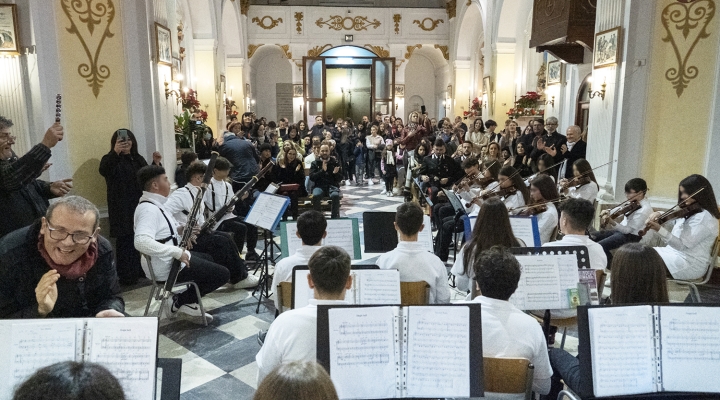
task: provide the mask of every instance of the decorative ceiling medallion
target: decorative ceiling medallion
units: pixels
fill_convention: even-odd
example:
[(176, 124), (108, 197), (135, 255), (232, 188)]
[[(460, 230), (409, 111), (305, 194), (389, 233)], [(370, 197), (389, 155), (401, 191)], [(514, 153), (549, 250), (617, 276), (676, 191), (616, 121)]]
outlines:
[(401, 14), (394, 14), (393, 18), (394, 24), (394, 30), (396, 35), (398, 35), (400, 30)]
[(292, 59), (292, 52), (290, 52), (289, 47), (289, 45), (284, 45), (276, 44), (283, 52), (284, 56), (288, 59)]
[(248, 60), (254, 55), (258, 48), (264, 45), (265, 44), (252, 45), (254, 44), (249, 44), (248, 47), (247, 56)]
[(379, 57), (383, 58), (387, 58), (391, 55), (389, 55), (389, 51), (385, 49), (381, 46), (376, 46), (368, 44), (367, 43), (364, 47), (369, 49)]
[[(424, 18), (422, 21), (416, 20), (413, 21), (413, 23), (418, 25), (419, 28), (425, 31), (433, 31), (440, 23), (444, 23), (443, 19), (439, 19), (433, 20), (434, 19), (427, 17), (429, 18)], [(427, 21), (430, 21), (429, 24), (426, 24)]]
[(665, 7), (661, 15), (661, 21), (668, 35), (661, 40), (671, 43), (678, 65), (667, 70), (664, 77), (672, 83), (679, 98), (691, 80), (697, 77), (699, 70), (697, 66), (688, 66), (690, 56), (699, 41), (710, 36), (706, 29), (715, 14), (715, 4), (713, 0), (700, 0), (692, 2), (678, 2), (672, 3)]
[(415, 49), (418, 48), (422, 48), (422, 44), (416, 44), (418, 45), (411, 46), (407, 46), (407, 52), (406, 52), (404, 57), (405, 59), (409, 59), (412, 55)]
[[(252, 18), (251, 22), (255, 23), (256, 24), (263, 29), (268, 30), (270, 30), (274, 28), (284, 21), (280, 18), (274, 19), (270, 16), (263, 16), (262, 18), (254, 17)], [(267, 24), (265, 23), (268, 18), (271, 21)]]
[(316, 46), (309, 50), (307, 54), (308, 57), (317, 57), (322, 53), (328, 48), (332, 47), (332, 45), (331, 44), (327, 44), (323, 46)]
[[(110, 70), (107, 65), (99, 65), (99, 59), (102, 47), (106, 39), (115, 36), (110, 31), (110, 27), (115, 15), (115, 8), (112, 0), (100, 0), (96, 2), (92, 0), (62, 0), (61, 7), (72, 25), (66, 30), (71, 34), (75, 34), (79, 40), (88, 58), (88, 63), (81, 63), (78, 67), (78, 74), (89, 83), (93, 94), (97, 98), (103, 83), (110, 77)], [(99, 36), (94, 36), (95, 28), (99, 28)]]
[(294, 16), (296, 21), (296, 28), (297, 34), (302, 34), (302, 23), (304, 16), (303, 12), (295, 12)]
[(344, 30), (348, 31), (352, 30), (357, 31), (364, 31), (371, 26), (376, 29), (382, 24), (375, 18), (372, 22), (366, 17), (361, 16), (351, 17), (344, 17), (337, 15), (332, 15), (327, 21), (323, 21), (323, 18), (319, 18), (316, 22), (316, 25), (321, 28), (325, 25), (329, 27), (329, 29), (339, 31)]
[(449, 60), (449, 55), (448, 46), (436, 45), (438, 44), (434, 45), (435, 48), (440, 50), (442, 52), (443, 56), (446, 60)]

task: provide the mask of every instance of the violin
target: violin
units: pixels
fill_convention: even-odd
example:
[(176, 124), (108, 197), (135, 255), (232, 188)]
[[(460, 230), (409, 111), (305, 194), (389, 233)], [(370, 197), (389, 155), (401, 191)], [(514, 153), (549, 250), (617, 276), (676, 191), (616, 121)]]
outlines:
[(496, 196), (502, 197), (506, 197), (515, 194), (518, 190), (513, 186), (508, 186), (510, 187), (490, 191), (486, 193), (478, 195), (474, 198), (468, 203), (464, 206), (467, 208), (471, 207), (472, 204), (476, 204), (480, 205), (480, 201), (483, 201)]
[(641, 206), (638, 200), (632, 200), (626, 204), (619, 207), (616, 211), (604, 216), (601, 222), (601, 226), (605, 226), (610, 220), (614, 220), (621, 216), (628, 217), (636, 211), (640, 209)]
[(540, 214), (548, 210), (547, 202), (541, 202), (539, 203), (531, 204), (527, 206), (521, 211), (517, 215), (524, 216), (530, 216)]
[[(663, 214), (654, 221), (661, 225), (671, 220), (682, 218), (688, 218), (696, 214), (701, 212), (703, 209), (699, 203), (696, 202), (689, 205), (684, 204), (680, 205), (678, 209), (673, 211), (669, 211)], [(642, 237), (651, 229), (649, 224), (646, 224), (645, 228), (644, 228), (637, 234)]]
[(583, 175), (574, 177), (566, 182), (560, 184), (561, 191), (567, 190), (570, 186), (574, 186), (577, 190), (578, 189), (583, 186), (592, 182), (588, 175)]

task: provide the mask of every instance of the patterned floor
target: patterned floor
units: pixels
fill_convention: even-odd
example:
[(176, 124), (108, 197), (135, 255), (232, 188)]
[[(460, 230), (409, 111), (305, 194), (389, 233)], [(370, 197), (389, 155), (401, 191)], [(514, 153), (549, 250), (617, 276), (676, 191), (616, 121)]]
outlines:
[[(255, 357), (260, 348), (255, 337), (258, 331), (267, 329), (274, 318), (275, 308), (271, 301), (264, 301), (256, 314), (257, 300), (247, 290), (221, 289), (204, 297), (204, 305), (215, 320), (207, 327), (182, 318), (172, 320), (162, 319), (159, 342), (159, 357), (181, 358), (183, 362), (181, 389), (181, 400), (231, 399), (236, 400), (251, 399), (256, 387), (256, 368)], [(402, 197), (388, 197), (380, 193), (384, 185), (375, 184), (367, 186), (342, 186), (341, 217), (359, 218), (362, 233), (362, 213), (366, 211), (394, 211), (403, 201)], [(127, 289), (124, 293), (127, 313), (137, 316), (143, 315), (150, 288), (146, 282)], [(577, 352), (576, 331), (569, 329), (564, 349)], [(685, 288), (671, 288), (672, 301), (683, 302), (688, 292)], [(717, 297), (719, 292), (716, 287), (701, 291), (704, 301), (707, 295)], [(361, 253), (363, 262), (371, 263), (378, 254)], [(452, 301), (463, 300), (466, 294), (453, 290)], [(150, 308), (151, 315), (156, 315), (159, 304), (155, 301)], [(560, 342), (561, 332), (557, 337), (556, 347)]]

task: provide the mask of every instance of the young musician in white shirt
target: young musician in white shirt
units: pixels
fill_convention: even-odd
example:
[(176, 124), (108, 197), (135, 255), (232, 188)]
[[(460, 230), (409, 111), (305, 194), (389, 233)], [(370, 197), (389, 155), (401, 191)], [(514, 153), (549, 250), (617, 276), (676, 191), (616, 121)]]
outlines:
[(308, 284), (314, 291), (314, 299), (310, 299), (307, 306), (280, 314), (270, 327), (264, 342), (256, 358), (258, 370), (258, 383), (277, 366), (284, 363), (301, 360), (308, 361), (316, 360), (317, 312), (317, 304), (347, 304), (344, 300), (347, 289), (351, 288), (352, 284), (350, 256), (341, 248), (334, 246), (325, 246), (315, 252), (308, 262), (309, 272), (307, 276)]
[[(508, 250), (498, 245), (482, 252), (474, 265), (476, 287), (482, 294), (471, 302), (482, 304), (482, 341), (484, 357), (514, 357), (527, 359), (535, 366), (532, 390), (543, 395), (550, 391), (552, 371), (548, 356), (547, 344), (541, 327), (536, 320), (517, 308), (508, 301), (516, 289), (521, 275), (520, 264)], [(524, 399), (524, 393), (516, 397)]]
[[(205, 209), (208, 217), (212, 216), (216, 212), (226, 205), (234, 195), (232, 185), (227, 181), (230, 171), (231, 165), (227, 159), (223, 157), (218, 157), (215, 164), (212, 177), (204, 196)], [(247, 226), (239, 220), (233, 212), (234, 206), (227, 210), (226, 214), (220, 217), (215, 225), (212, 229), (233, 234), (233, 240), (237, 247), (239, 253), (242, 253), (247, 232)], [(243, 200), (249, 195), (246, 193), (241, 200)]]
[[(303, 213), (299, 216), (296, 225), (296, 236), (302, 240), (302, 246), (296, 250), (295, 254), (289, 256), (283, 259), (276, 264), (274, 272), (272, 285), (273, 291), (282, 282), (290, 282), (292, 279), (292, 271), (295, 266), (303, 265), (307, 265), (311, 257), (322, 245), (322, 241), (326, 236), (327, 221), (321, 213), (315, 210), (311, 210)], [(279, 310), (281, 306), (276, 295), (275, 300), (276, 308)]]
[(561, 188), (561, 193), (573, 198), (579, 198), (594, 202), (599, 191), (599, 186), (589, 163), (584, 159), (578, 159), (573, 164), (572, 169), (574, 178), (570, 179), (561, 179), (559, 183), (558, 183)]
[(549, 243), (553, 232), (558, 226), (558, 213), (555, 204), (551, 202), (557, 200), (559, 196), (557, 190), (555, 183), (549, 175), (541, 174), (531, 181), (530, 189), (530, 193), (532, 200), (535, 204), (543, 204), (548, 210), (534, 214), (537, 218), (541, 244)]
[[(515, 193), (502, 196), (501, 199), (505, 204), (508, 210), (516, 209), (529, 203), (530, 199), (530, 194), (528, 189), (519, 173), (516, 173), (516, 169), (510, 165), (502, 167), (498, 175), (499, 190), (513, 187), (516, 189)], [(511, 211), (511, 215), (518, 212)]]
[(424, 213), (418, 204), (413, 202), (406, 202), (397, 207), (394, 225), (399, 235), (399, 243), (395, 249), (380, 256), (376, 262), (380, 269), (395, 269), (400, 272), (400, 282), (410, 282), (425, 281), (430, 285), (429, 304), (445, 304), (450, 302), (450, 291), (447, 282), (447, 272), (443, 261), (433, 254), (429, 253), (424, 243), (418, 242), (418, 233), (424, 229), (423, 219)]

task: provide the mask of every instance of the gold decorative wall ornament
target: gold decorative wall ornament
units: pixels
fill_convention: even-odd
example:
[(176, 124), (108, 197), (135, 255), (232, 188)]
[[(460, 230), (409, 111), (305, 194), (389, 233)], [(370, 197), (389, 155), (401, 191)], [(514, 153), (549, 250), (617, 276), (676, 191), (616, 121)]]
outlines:
[(323, 46), (316, 46), (309, 50), (307, 54), (308, 57), (317, 57), (322, 53), (328, 48), (332, 47), (332, 45), (331, 44), (327, 44)]
[(344, 30), (348, 31), (352, 30), (357, 31), (366, 31), (368, 27), (372, 26), (375, 30), (382, 24), (377, 19), (369, 20), (368, 17), (358, 16), (354, 17), (344, 17), (337, 15), (332, 15), (326, 22), (321, 17), (316, 21), (316, 25), (321, 28), (326, 25), (329, 29), (339, 31)]
[[(422, 20), (423, 21), (418, 20), (414, 20), (413, 23), (418, 25), (419, 28), (425, 31), (431, 31), (435, 30), (437, 26), (441, 23), (445, 23), (442, 19), (438, 19), (434, 20), (431, 18), (427, 17)], [(427, 21), (430, 21), (430, 23), (426, 24)]]
[(386, 58), (390, 57), (389, 51), (385, 49), (381, 46), (376, 46), (368, 44), (367, 44), (363, 47), (367, 48), (377, 55), (377, 56), (382, 58)]
[(295, 12), (294, 16), (296, 21), (296, 28), (297, 34), (302, 34), (302, 23), (304, 16), (303, 12)]
[(286, 58), (291, 60), (292, 58), (292, 52), (290, 52), (289, 47), (289, 45), (284, 45), (276, 44), (283, 52), (283, 53)]
[(661, 21), (668, 35), (661, 40), (671, 43), (678, 64), (677, 68), (673, 67), (668, 69), (665, 74), (665, 78), (672, 83), (679, 98), (691, 80), (697, 77), (699, 70), (696, 66), (688, 66), (690, 56), (699, 40), (711, 36), (706, 30), (715, 13), (715, 4), (713, 0), (699, 0), (692, 2), (674, 2), (665, 7), (661, 15)]
[[(253, 17), (251, 21), (256, 24), (263, 29), (270, 30), (274, 28), (283, 22), (282, 18), (273, 19), (272, 16), (266, 15), (261, 18)], [(269, 23), (265, 23), (268, 18), (270, 21)]]
[(456, 9), (457, 3), (456, 5), (457, 0), (446, 0), (446, 11), (449, 19), (455, 18), (456, 14)]
[(401, 66), (406, 60), (404, 59), (396, 59), (396, 63), (397, 61), (395, 68), (397, 72)]
[(394, 30), (396, 35), (398, 35), (400, 30), (401, 14), (394, 14), (393, 16), (394, 26)]
[(250, 4), (250, 0), (240, 0), (240, 9), (241, 15), (243, 15), (247, 16), (249, 9)]
[(265, 44), (252, 45), (254, 44), (249, 44), (248, 47), (247, 56), (248, 60), (254, 55), (258, 48), (264, 45)]
[(418, 48), (416, 49), (422, 48), (422, 44), (416, 44), (418, 45), (411, 46), (407, 46), (407, 52), (406, 52), (404, 57), (405, 59), (409, 59), (412, 55), (415, 49)]
[[(112, 0), (62, 0), (61, 7), (72, 25), (66, 31), (77, 36), (88, 58), (88, 63), (81, 63), (78, 67), (78, 74), (87, 81), (97, 99), (103, 83), (110, 77), (110, 70), (108, 66), (99, 64), (99, 59), (105, 39), (115, 36), (110, 31), (110, 27), (115, 15), (115, 8)], [(96, 27), (100, 33), (100, 37), (94, 37)], [(94, 49), (89, 48), (94, 44)]]
[(436, 45), (438, 44), (434, 45), (435, 48), (440, 50), (441, 51), (444, 58), (444, 59), (449, 60), (449, 53), (448, 46)]
[(470, 6), (472, 4), (472, 0), (467, 0), (466, 5), (466, 6)]

